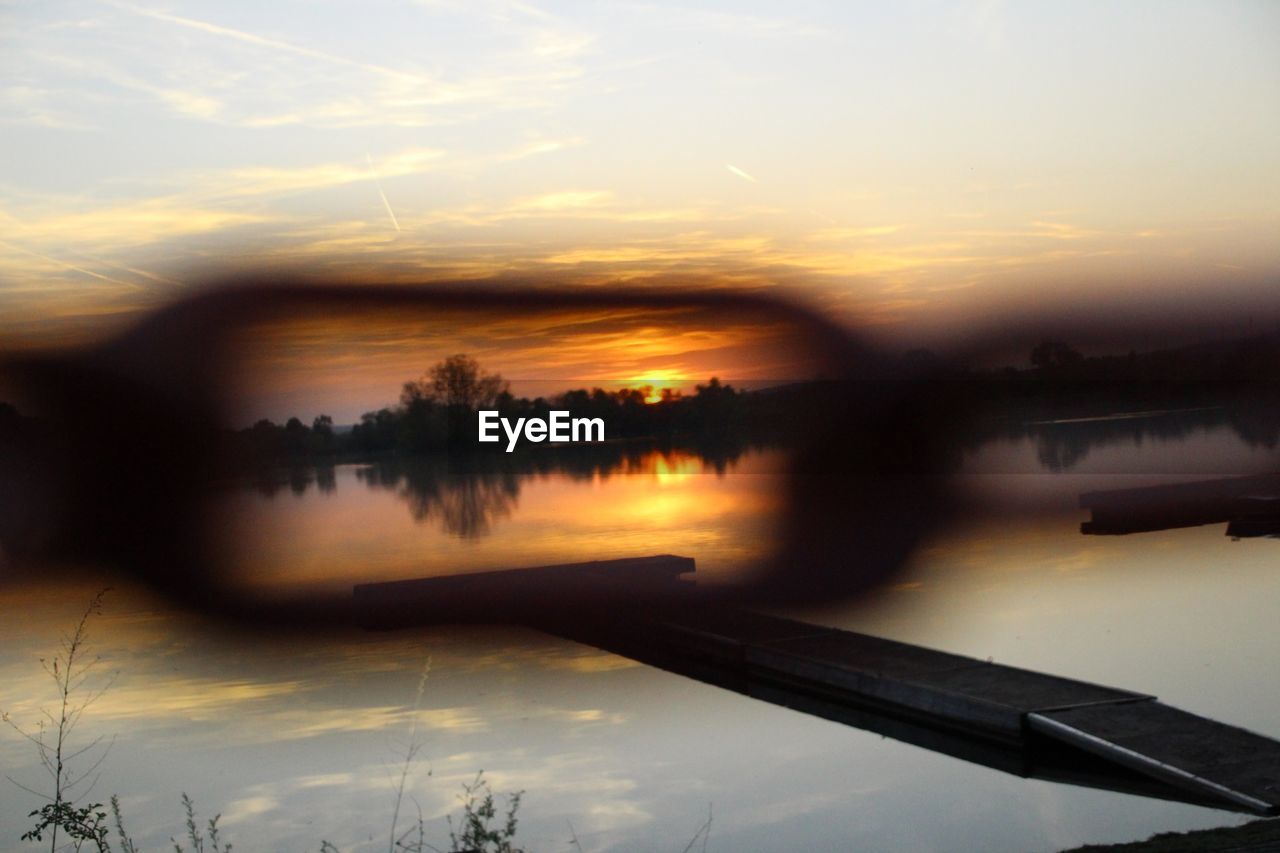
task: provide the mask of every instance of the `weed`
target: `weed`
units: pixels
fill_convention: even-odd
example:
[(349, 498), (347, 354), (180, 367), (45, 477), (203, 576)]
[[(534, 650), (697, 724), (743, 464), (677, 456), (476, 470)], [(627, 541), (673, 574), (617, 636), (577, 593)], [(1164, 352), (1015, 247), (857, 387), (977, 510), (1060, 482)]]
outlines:
[[(191, 845), (191, 853), (204, 853), (206, 838), (199, 828), (195, 815), (194, 803), (184, 791), (181, 796), (186, 818), (187, 838)], [(222, 815), (218, 814), (207, 822), (208, 842), (210, 846), (210, 853), (230, 853), (233, 847), (230, 843), (222, 845), (217, 824)], [(175, 839), (171, 838), (176, 853), (186, 853), (183, 847)]]
[(702, 843), (701, 848), (702, 853), (706, 853), (708, 843), (710, 838), (712, 825), (712, 806), (708, 803), (708, 816), (706, 821), (702, 824), (681, 853), (690, 853), (700, 839)]
[(496, 826), (492, 825), (497, 813), (491, 789), (481, 770), (471, 784), (464, 784), (464, 794), (460, 796), (464, 813), (459, 821), (461, 832), (455, 831), (452, 816), (448, 817), (452, 853), (521, 853), (510, 844), (515, 835), (517, 823), (516, 814), (524, 792), (520, 791), (510, 795), (508, 808), (504, 819)]
[(86, 842), (90, 842), (100, 851), (110, 851), (106, 839), (108, 828), (105, 824), (106, 813), (101, 810), (101, 804), (95, 803), (81, 808), (61, 800), (45, 804), (41, 809), (32, 811), (29, 816), (39, 818), (33, 828), (22, 835), (21, 840), (42, 841), (46, 832), (50, 834), (51, 850), (55, 849), (59, 830), (71, 841), (73, 848), (78, 851)]
[[(388, 853), (395, 853), (396, 847), (405, 848), (404, 840), (408, 834), (397, 836), (398, 823), (410, 770), (422, 745), (418, 738), (419, 709), (431, 668), (431, 658), (427, 657), (417, 688), (411, 712), (409, 739), (396, 790), (395, 804), (392, 813), (390, 829)], [(420, 848), (423, 834), (423, 823), (420, 813), (417, 828)]]
[[(518, 811), (523, 791), (508, 795), (508, 805), (505, 815), (495, 824), (499, 814), (489, 782), (483, 778), (483, 771), (479, 771), (472, 783), (463, 783), (463, 793), (458, 796), (463, 810), (456, 823), (453, 815), (447, 816), (450, 843), (447, 851), (425, 842), (425, 824), (420, 813), (416, 826), (396, 840), (396, 847), (407, 853), (424, 853), (429, 850), (435, 853), (524, 853), (521, 849), (513, 846), (512, 841), (516, 833)], [(417, 841), (410, 842), (405, 840), (416, 829)]]
[[(50, 851), (56, 850), (60, 831), (70, 840), (75, 850), (90, 842), (100, 850), (108, 850), (106, 816), (99, 802), (77, 807), (77, 800), (88, 794), (97, 778), (97, 770), (109, 751), (112, 743), (100, 736), (81, 746), (74, 746), (72, 736), (85, 711), (109, 688), (114, 676), (99, 686), (88, 684), (101, 659), (87, 657), (88, 627), (91, 616), (101, 613), (102, 601), (109, 589), (103, 589), (92, 598), (71, 635), (63, 638), (62, 649), (50, 659), (40, 659), (42, 667), (57, 686), (57, 710), (45, 708), (35, 730), (24, 728), (14, 721), (8, 712), (0, 712), (0, 718), (35, 747), (41, 763), (50, 777), (53, 793), (44, 793), (25, 786), (8, 776), (11, 783), (50, 802), (28, 815), (37, 819), (34, 827), (22, 836), (23, 840), (43, 841), (46, 832), (50, 841)], [(89, 762), (83, 769), (76, 765)]]
[(121, 853), (138, 853), (136, 846), (125, 830), (117, 795), (112, 795), (110, 800), (114, 822), (121, 845)]

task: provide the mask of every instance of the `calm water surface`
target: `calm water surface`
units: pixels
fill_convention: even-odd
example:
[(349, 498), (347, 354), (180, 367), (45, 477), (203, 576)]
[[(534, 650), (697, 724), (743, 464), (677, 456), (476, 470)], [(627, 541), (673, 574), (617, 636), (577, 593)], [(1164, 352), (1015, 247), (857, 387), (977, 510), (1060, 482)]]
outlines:
[[(524, 790), (519, 837), (530, 850), (607, 850), (681, 850), (711, 815), (711, 850), (1045, 850), (1241, 821), (1231, 813), (1020, 778), (743, 697), (533, 632), (485, 629), (339, 635), (315, 642), (230, 636), (128, 589), (116, 589), (93, 626), (92, 645), (116, 680), (85, 716), (78, 738), (116, 737), (92, 797), (118, 792), (136, 839), (157, 849), (182, 828), (178, 792), (190, 792), (203, 814), (223, 813), (221, 824), (238, 849), (315, 850), (327, 838), (344, 850), (384, 850), (398, 769), (412, 739), (422, 745), (408, 788), (438, 846), (461, 784), (483, 769), (497, 791)], [(867, 600), (800, 613), (811, 620), (997, 661), (1153, 693), (1170, 704), (1280, 737), (1280, 651), (1273, 612), (1280, 595), (1280, 543), (1270, 539), (1231, 541), (1219, 525), (1117, 537), (1081, 536), (1080, 491), (1278, 469), (1275, 450), (1244, 441), (1224, 423), (1201, 417), (1176, 430), (1145, 425), (1042, 431), (989, 441), (966, 455), (963, 476), (971, 517), (934, 536), (889, 587)], [(623, 465), (451, 479), (410, 464), (345, 465), (262, 480), (233, 497), (226, 516), (244, 544), (239, 582), (256, 589), (347, 588), (353, 582), (617, 556), (673, 552), (695, 556), (703, 583), (728, 581), (774, 543), (781, 459), (766, 450), (712, 463), (685, 453), (637, 453)], [(50, 653), (95, 586), (88, 581), (55, 585), (9, 582), (2, 591), (6, 617), (0, 625), (0, 707), (31, 723), (51, 698), (36, 658)], [(1, 848), (13, 846), (37, 800), (11, 786), (0, 799)], [(0, 765), (16, 780), (38, 788), (42, 781), (31, 749), (15, 736), (0, 737)]]

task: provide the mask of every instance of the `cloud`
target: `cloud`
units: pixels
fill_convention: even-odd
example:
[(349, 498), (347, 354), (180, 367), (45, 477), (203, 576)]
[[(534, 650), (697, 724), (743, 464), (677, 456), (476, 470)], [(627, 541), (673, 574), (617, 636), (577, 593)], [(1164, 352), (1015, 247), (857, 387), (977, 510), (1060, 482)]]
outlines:
[(648, 16), (655, 24), (667, 29), (690, 31), (708, 31), (730, 36), (759, 38), (764, 37), (791, 38), (830, 38), (830, 31), (807, 24), (781, 18), (695, 8), (645, 3), (616, 3), (617, 8)]
[[(523, 109), (545, 103), (549, 93), (582, 76), (584, 70), (573, 63), (591, 43), (594, 37), (546, 16), (515, 26), (509, 18), (490, 16), (489, 27), (503, 39), (491, 39), (492, 49), (469, 52), (444, 66), (468, 70), (444, 75), (427, 71), (416, 62), (395, 65), (321, 48), (295, 40), (116, 0), (99, 0), (103, 5), (170, 30), (176, 28), (224, 44), (225, 48), (184, 54), (180, 66), (162, 61), (172, 49), (162, 31), (110, 24), (121, 35), (116, 45), (134, 41), (140, 48), (128, 55), (95, 50), (106, 58), (95, 77), (145, 92), (182, 114), (226, 124), (263, 128), (302, 124), (331, 127), (386, 126), (436, 126), (469, 122), (495, 109)], [(352, 40), (365, 53), (405, 56), (377, 42)], [(395, 23), (401, 28), (430, 27), (433, 22), (402, 13)], [(168, 85), (142, 81), (168, 80)]]
[(966, 25), (971, 33), (991, 48), (1004, 48), (1007, 43), (1007, 18), (1004, 0), (979, 0), (968, 7)]
[(560, 212), (596, 208), (613, 202), (613, 193), (606, 191), (581, 191), (567, 190), (550, 193), (535, 197), (518, 200), (506, 208), (505, 213), (512, 215), (522, 212)]
[(822, 229), (810, 235), (807, 239), (814, 242), (847, 241), (893, 234), (903, 230), (903, 225), (881, 225), (879, 226), (851, 227), (834, 227)]
[(98, 0), (103, 4), (138, 15), (211, 35), (244, 43), (268, 50), (308, 58), (343, 67), (352, 68), (430, 88), (437, 91), (437, 96), (447, 100), (455, 98), (456, 93), (439, 84), (429, 76), (356, 60), (278, 39), (267, 37), (201, 20), (176, 15), (115, 0)]
[[(57, 12), (30, 13), (28, 26), (0, 36), (0, 47), (21, 72), (0, 96), (0, 122), (58, 129), (108, 128), (117, 133), (120, 107), (135, 114), (150, 102), (176, 117), (240, 128), (279, 128), (295, 125), (332, 128), (452, 126), (486, 120), (498, 112), (546, 107), (565, 88), (587, 79), (582, 62), (595, 36), (558, 18), (504, 4), (506, 12), (483, 15), (478, 49), (457, 39), (431, 39), (430, 34), (446, 30), (438, 19), (411, 7), (367, 10), (368, 36), (357, 24), (335, 49), (322, 23), (294, 19), (287, 24), (293, 34), (280, 35), (269, 28), (280, 26), (268, 10), (254, 16), (265, 23), (250, 28), (122, 0), (98, 0), (99, 13), (92, 21), (46, 20)], [(405, 33), (428, 33), (427, 43), (414, 50)], [(245, 18), (242, 10), (220, 9), (221, 17)]]
[(358, 161), (332, 162), (300, 167), (258, 167), (233, 169), (225, 172), (212, 172), (197, 180), (199, 188), (196, 192), (214, 196), (259, 196), (318, 189), (371, 180), (370, 168), (381, 178), (396, 177), (419, 173), (435, 168), (446, 154), (443, 150), (416, 148), (406, 150), (374, 160), (370, 156), (364, 164)]
[(98, 247), (112, 249), (149, 244), (160, 240), (229, 229), (237, 226), (267, 222), (272, 218), (268, 215), (197, 206), (183, 199), (159, 198), (106, 206), (83, 212), (50, 211), (30, 217), (10, 216), (22, 223), (20, 238), (23, 242), (54, 246), (53, 252), (60, 247)]
[(25, 254), (54, 266), (58, 267), (129, 288), (137, 288), (141, 287), (135, 282), (127, 281), (77, 265), (70, 262), (50, 257), (12, 244), (4, 240), (0, 240), (0, 246)]
[[(83, 250), (108, 252), (191, 236), (225, 231), (244, 226), (286, 222), (286, 216), (266, 212), (259, 206), (245, 207), (256, 199), (333, 188), (360, 182), (369, 183), (371, 197), (380, 190), (374, 174), (382, 178), (407, 176), (434, 169), (445, 157), (445, 151), (433, 149), (408, 149), (364, 162), (350, 160), (291, 167), (255, 167), (193, 173), (173, 182), (184, 188), (172, 194), (99, 206), (86, 210), (80, 199), (52, 197), (28, 201), (28, 211), (0, 211), (0, 216), (14, 225), (11, 248), (68, 267), (79, 266), (57, 258), (58, 254)], [(106, 277), (104, 273), (80, 270), (91, 276)]]
[(54, 108), (49, 105), (57, 100), (64, 100), (69, 93), (55, 89), (19, 83), (0, 88), (0, 122), (61, 130), (85, 131), (91, 129), (93, 125), (83, 117), (65, 108)]

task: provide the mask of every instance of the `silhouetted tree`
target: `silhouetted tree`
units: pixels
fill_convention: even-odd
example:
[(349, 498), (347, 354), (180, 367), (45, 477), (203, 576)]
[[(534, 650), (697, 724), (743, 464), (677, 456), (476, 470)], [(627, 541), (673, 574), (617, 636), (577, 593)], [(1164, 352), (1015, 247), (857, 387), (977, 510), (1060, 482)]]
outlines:
[(309, 449), (310, 429), (296, 417), (291, 417), (286, 423), (284, 429), (284, 445), (286, 452), (292, 455), (301, 455)]
[[(474, 428), (473, 414), (480, 409), (497, 409), (500, 402), (509, 402), (509, 385), (500, 375), (483, 370), (475, 359), (464, 354), (455, 354), (434, 365), (422, 378), (404, 384), (401, 395), (401, 405), (404, 418), (402, 433), (403, 444), (414, 451), (440, 446), (442, 433), (461, 438)], [(436, 409), (443, 409), (444, 421)]]
[(688, 402), (689, 413), (683, 426), (697, 432), (721, 436), (737, 420), (739, 405), (738, 394), (731, 385), (721, 383), (718, 378), (712, 377), (707, 385), (696, 385), (695, 394)]
[(367, 412), (362, 415), (360, 423), (353, 426), (350, 442), (353, 448), (360, 451), (369, 452), (390, 450), (395, 448), (400, 431), (402, 417), (397, 411), (385, 407), (375, 412)]
[(1031, 352), (1030, 359), (1032, 364), (1038, 369), (1049, 371), (1073, 366), (1083, 362), (1083, 356), (1067, 344), (1059, 341), (1044, 341), (1034, 347)]
[(458, 354), (449, 357), (432, 367), (428, 373), (418, 380), (404, 384), (400, 402), (406, 407), (414, 401), (425, 400), (447, 407), (474, 411), (483, 408), (496, 408), (499, 397), (508, 390), (509, 384), (498, 374), (489, 373), (483, 370), (475, 359), (464, 354)]

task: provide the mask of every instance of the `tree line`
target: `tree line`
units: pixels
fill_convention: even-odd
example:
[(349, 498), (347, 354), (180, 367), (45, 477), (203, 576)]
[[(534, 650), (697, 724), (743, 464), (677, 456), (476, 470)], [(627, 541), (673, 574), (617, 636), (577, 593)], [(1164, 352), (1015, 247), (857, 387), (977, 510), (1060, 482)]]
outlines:
[(295, 416), (281, 425), (264, 418), (237, 434), (242, 448), (256, 456), (293, 456), (396, 451), (418, 453), (461, 447), (476, 450), (477, 411), (496, 410), (505, 418), (547, 418), (552, 409), (570, 411), (574, 417), (603, 418), (608, 438), (664, 437), (679, 434), (707, 437), (728, 435), (753, 419), (744, 418), (747, 394), (714, 377), (688, 394), (663, 388), (656, 402), (647, 402), (654, 392), (651, 386), (613, 390), (579, 388), (550, 397), (515, 397), (507, 380), (482, 368), (477, 360), (463, 353), (443, 359), (418, 379), (403, 383), (398, 404), (365, 413), (349, 431), (338, 432), (330, 415), (318, 415), (309, 426)]

